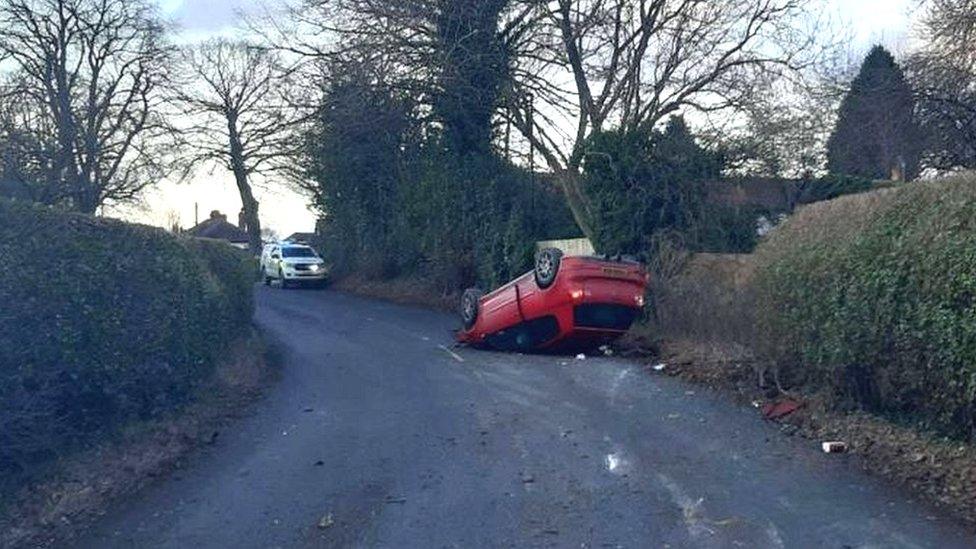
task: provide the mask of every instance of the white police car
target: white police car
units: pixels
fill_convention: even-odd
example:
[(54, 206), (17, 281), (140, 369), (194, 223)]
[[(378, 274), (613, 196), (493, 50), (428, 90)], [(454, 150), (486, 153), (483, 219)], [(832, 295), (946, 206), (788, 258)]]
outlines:
[(273, 281), (278, 281), (281, 288), (285, 288), (292, 284), (298, 285), (304, 283), (322, 285), (328, 277), (328, 270), (322, 258), (310, 246), (285, 242), (266, 245), (263, 250), (260, 263), (263, 278), (266, 285), (271, 285)]

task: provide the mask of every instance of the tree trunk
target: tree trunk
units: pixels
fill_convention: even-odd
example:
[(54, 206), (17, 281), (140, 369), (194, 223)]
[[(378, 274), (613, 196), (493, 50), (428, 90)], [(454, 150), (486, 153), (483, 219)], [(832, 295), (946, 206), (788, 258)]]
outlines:
[(262, 244), (259, 211), (259, 203), (254, 197), (248, 178), (248, 172), (245, 165), (243, 148), (237, 128), (236, 116), (230, 115), (228, 119), (228, 126), (230, 142), (230, 163), (241, 198), (242, 202), (249, 240), (249, 248), (253, 254), (261, 253)]
[(234, 172), (235, 178), (241, 197), (244, 212), (244, 216), (247, 226), (247, 232), (249, 240), (249, 248), (251, 252), (256, 254), (260, 253), (262, 248), (261, 227), (259, 213), (259, 203), (254, 197), (246, 175), (247, 174), (235, 167)]
[(593, 216), (588, 198), (584, 193), (582, 187), (582, 178), (578, 173), (572, 170), (561, 170), (555, 173), (557, 182), (562, 190), (575, 221), (582, 233), (587, 238), (596, 246), (596, 237), (593, 221)]

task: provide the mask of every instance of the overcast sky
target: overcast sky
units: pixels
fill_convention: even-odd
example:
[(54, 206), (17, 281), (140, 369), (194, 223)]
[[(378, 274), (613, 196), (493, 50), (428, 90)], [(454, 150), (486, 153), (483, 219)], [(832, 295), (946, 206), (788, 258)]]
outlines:
[[(142, 206), (108, 211), (108, 214), (157, 225), (165, 225), (173, 214), (177, 215), (185, 228), (193, 225), (195, 204), (202, 220), (213, 209), (221, 210), (235, 220), (241, 204), (232, 176), (219, 168), (202, 172), (190, 183), (178, 185), (164, 183), (146, 196)], [(849, 25), (852, 37), (850, 47), (852, 54), (860, 56), (873, 44), (883, 43), (897, 54), (906, 50), (910, 42), (911, 28), (918, 0), (826, 0), (825, 14), (834, 21)], [(157, 0), (164, 14), (174, 20), (180, 28), (179, 42), (194, 42), (216, 35), (235, 35), (239, 13), (256, 11), (266, 4), (273, 6), (278, 0)], [(284, 236), (299, 231), (312, 231), (316, 219), (307, 207), (307, 199), (295, 192), (272, 184), (256, 191), (261, 204), (262, 223)]]

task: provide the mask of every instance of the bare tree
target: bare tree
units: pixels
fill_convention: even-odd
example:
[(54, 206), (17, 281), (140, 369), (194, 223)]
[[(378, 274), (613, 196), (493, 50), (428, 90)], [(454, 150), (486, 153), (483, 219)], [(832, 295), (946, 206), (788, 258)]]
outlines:
[(961, 167), (976, 168), (976, 46), (976, 0), (930, 0), (920, 28), (919, 36), (923, 45), (909, 60), (908, 69), (919, 98), (919, 115), (928, 139), (928, 151), (924, 163), (937, 170), (949, 170)]
[[(509, 79), (495, 114), (517, 128), (531, 148), (530, 159), (538, 155), (557, 177), (578, 224), (588, 236), (592, 234), (592, 212), (579, 178), (590, 136), (610, 126), (632, 129), (655, 126), (672, 113), (691, 110), (709, 113), (739, 109), (771, 75), (801, 69), (813, 61), (817, 44), (809, 22), (808, 0), (512, 0), (502, 9), (498, 35), (505, 45)], [(331, 58), (351, 54), (383, 59), (395, 67), (390, 78), (406, 89), (428, 94), (439, 63), (435, 15), (440, 4), (435, 0), (387, 2), (380, 0), (302, 0), (292, 12), (292, 21), (311, 31), (312, 40), (300, 43), (272, 40), (285, 50), (311, 58)], [(290, 34), (278, 26), (278, 36)]]
[(169, 130), (160, 112), (160, 86), (166, 79), (170, 51), (164, 40), (164, 28), (156, 14), (154, 5), (145, 0), (5, 0), (0, 3), (0, 55), (15, 72), (0, 89), (0, 93), (25, 106), (20, 115), (32, 117), (35, 123), (20, 129), (34, 134), (37, 142), (52, 145), (44, 150), (34, 151), (48, 189), (59, 189), (59, 201), (85, 212), (93, 212), (106, 201), (129, 201), (165, 174), (163, 138)]
[(278, 56), (274, 52), (243, 42), (214, 39), (199, 46), (185, 49), (182, 56), (183, 66), (189, 78), (176, 92), (192, 123), (183, 131), (193, 148), (187, 159), (191, 168), (206, 161), (216, 161), (232, 172), (241, 197), (251, 249), (256, 252), (261, 246), (261, 228), (258, 203), (252, 189), (254, 176), (286, 173), (294, 167), (287, 160), (297, 158), (299, 142), (292, 131), (301, 120), (300, 111), (288, 97), (287, 71), (282, 71)]
[[(813, 62), (817, 43), (805, 20), (809, 3), (805, 0), (554, 0), (525, 3), (531, 13), (523, 15), (511, 36), (515, 65), (509, 108), (505, 112), (557, 176), (578, 224), (588, 236), (592, 233), (592, 212), (578, 175), (587, 153), (588, 137), (612, 124), (628, 129), (654, 127), (673, 113), (692, 111), (710, 113), (735, 111), (751, 101), (757, 89), (778, 74), (799, 70)], [(567, 73), (570, 77), (565, 89), (557, 85)]]

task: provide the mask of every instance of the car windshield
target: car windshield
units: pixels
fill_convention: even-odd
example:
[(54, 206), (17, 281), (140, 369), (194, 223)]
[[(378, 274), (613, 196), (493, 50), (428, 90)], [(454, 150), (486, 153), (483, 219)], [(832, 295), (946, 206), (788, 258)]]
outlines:
[(311, 248), (303, 247), (287, 247), (282, 249), (282, 257), (287, 258), (312, 258), (317, 257), (315, 253)]

